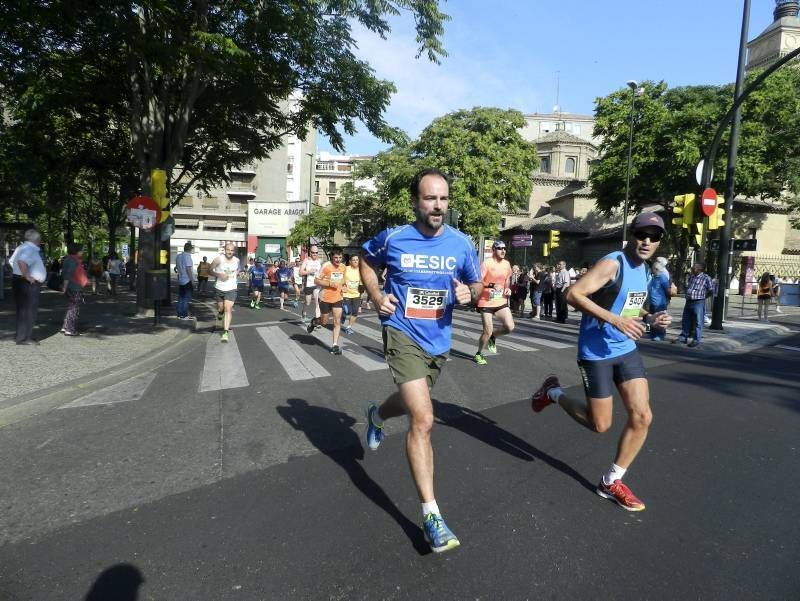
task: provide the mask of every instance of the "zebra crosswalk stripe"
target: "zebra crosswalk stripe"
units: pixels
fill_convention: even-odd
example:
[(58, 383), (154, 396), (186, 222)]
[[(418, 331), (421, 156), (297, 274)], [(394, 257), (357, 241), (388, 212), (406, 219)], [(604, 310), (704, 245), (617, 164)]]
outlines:
[[(560, 349), (568, 348), (575, 345), (549, 339), (532, 336), (510, 334), (503, 337), (497, 341), (498, 346), (502, 346), (501, 342), (512, 341), (517, 341), (520, 343), (531, 343), (551, 348)], [(452, 323), (462, 325), (477, 325), (468, 320), (454, 317)], [(528, 329), (518, 323), (514, 331), (518, 331), (521, 329), (526, 330)], [(529, 348), (524, 350), (530, 350)]]
[[(342, 352), (342, 356), (352, 362), (365, 371), (374, 371), (388, 368), (382, 353), (378, 356), (354, 342), (347, 339), (342, 331), (339, 338), (339, 345)], [(330, 344), (331, 340), (331, 334), (329, 330), (322, 328), (318, 328), (310, 334), (324, 344), (327, 349)]]
[(260, 327), (256, 330), (292, 381), (305, 380), (332, 375), (296, 343), (278, 326)]
[(229, 343), (223, 343), (218, 335), (211, 335), (207, 340), (203, 371), (199, 388), (199, 392), (211, 391), (250, 386), (233, 331), (229, 331)]

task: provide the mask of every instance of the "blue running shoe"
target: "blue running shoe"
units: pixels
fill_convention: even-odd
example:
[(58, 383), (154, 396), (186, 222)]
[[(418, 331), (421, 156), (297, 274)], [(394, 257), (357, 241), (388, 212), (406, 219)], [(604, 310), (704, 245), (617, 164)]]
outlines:
[(446, 525), (441, 515), (430, 513), (425, 516), (423, 524), (424, 533), (425, 537), (433, 552), (440, 553), (454, 548), (460, 545), (459, 541)]
[(372, 451), (377, 450), (384, 438), (383, 426), (376, 426), (373, 421), (373, 417), (378, 409), (378, 404), (372, 403), (367, 407), (366, 412), (367, 425), (366, 436), (368, 446)]

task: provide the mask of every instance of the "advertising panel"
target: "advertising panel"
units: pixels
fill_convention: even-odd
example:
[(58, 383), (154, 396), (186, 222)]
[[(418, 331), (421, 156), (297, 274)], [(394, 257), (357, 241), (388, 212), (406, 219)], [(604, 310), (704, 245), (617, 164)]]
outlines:
[(291, 229), (299, 218), (306, 214), (306, 201), (282, 202), (272, 202), (250, 201), (248, 205), (248, 234), (258, 236), (277, 236), (284, 237), (288, 235)]

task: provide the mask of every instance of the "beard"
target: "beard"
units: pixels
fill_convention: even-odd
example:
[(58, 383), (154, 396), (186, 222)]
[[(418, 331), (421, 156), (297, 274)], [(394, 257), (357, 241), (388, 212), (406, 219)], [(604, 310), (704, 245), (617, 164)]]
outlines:
[(432, 212), (422, 218), (423, 223), (429, 228), (433, 230), (438, 230), (444, 223), (444, 213), (440, 212)]

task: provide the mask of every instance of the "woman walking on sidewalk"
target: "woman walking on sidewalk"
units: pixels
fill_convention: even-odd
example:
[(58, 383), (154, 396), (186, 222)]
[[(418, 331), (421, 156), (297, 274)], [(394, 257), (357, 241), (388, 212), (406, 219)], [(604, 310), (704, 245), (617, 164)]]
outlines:
[(759, 282), (757, 294), (757, 315), (759, 320), (768, 321), (768, 314), (771, 301), (773, 284), (772, 283), (772, 279), (769, 273), (765, 272), (761, 277)]
[(72, 243), (68, 245), (68, 256), (64, 258), (62, 267), (63, 289), (67, 302), (67, 307), (61, 331), (65, 336), (78, 336), (78, 323), (80, 307), (83, 300), (82, 289), (88, 282), (88, 278), (84, 270), (81, 258), (82, 247), (78, 244)]

